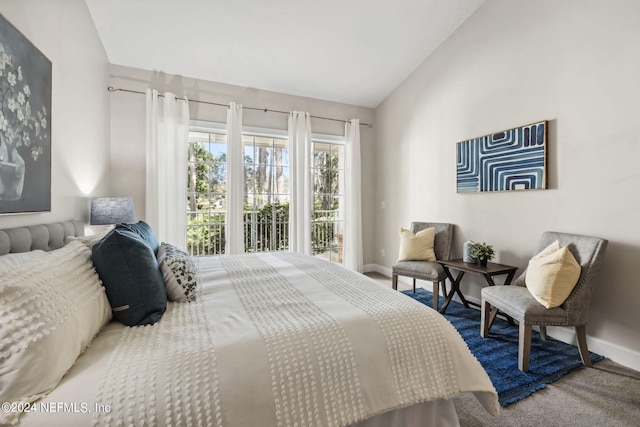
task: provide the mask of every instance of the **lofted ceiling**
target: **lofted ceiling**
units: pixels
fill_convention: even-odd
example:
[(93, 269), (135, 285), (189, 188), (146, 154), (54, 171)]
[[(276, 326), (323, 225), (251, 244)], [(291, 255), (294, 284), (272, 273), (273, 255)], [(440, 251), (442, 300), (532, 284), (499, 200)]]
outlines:
[(109, 59), (110, 63), (175, 75), (373, 108), (382, 102), (408, 75), (464, 22), (486, 0), (108, 0), (85, 0)]

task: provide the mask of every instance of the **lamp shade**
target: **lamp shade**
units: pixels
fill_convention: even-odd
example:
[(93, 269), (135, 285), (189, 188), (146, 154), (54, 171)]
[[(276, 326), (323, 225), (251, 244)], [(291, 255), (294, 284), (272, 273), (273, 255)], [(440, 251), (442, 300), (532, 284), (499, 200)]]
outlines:
[(90, 225), (105, 225), (121, 223), (131, 223), (135, 221), (135, 217), (132, 198), (130, 197), (95, 197), (91, 199)]

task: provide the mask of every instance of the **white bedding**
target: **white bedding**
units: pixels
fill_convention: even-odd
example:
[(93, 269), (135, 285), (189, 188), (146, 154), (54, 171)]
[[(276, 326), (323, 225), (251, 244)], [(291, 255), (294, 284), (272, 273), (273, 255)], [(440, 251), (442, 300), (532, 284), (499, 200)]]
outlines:
[(156, 325), (130, 328), (112, 321), (95, 339), (54, 391), (20, 418), (23, 426), (125, 425), (288, 426), (347, 426), (363, 420), (373, 423), (376, 415), (426, 402), (422, 407), (443, 411), (442, 420), (455, 425), (450, 397), (472, 391), (491, 414), (499, 413), (497, 395), (486, 373), (449, 322), (435, 311), (364, 276), (309, 256), (287, 253), (264, 253), (256, 254), (197, 258), (200, 274), (200, 294), (196, 303), (169, 303), (165, 315)]

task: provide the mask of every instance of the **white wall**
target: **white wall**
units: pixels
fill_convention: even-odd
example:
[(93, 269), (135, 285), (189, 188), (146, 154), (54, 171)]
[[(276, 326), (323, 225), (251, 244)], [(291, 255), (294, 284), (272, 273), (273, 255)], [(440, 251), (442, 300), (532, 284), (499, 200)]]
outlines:
[[(384, 269), (392, 266), (398, 251), (398, 229), (414, 220), (451, 222), (457, 225), (453, 256), (462, 256), (462, 243), (468, 239), (490, 242), (497, 250), (497, 262), (525, 267), (543, 230), (552, 230), (599, 236), (609, 240), (604, 265), (594, 286), (588, 330), (590, 349), (640, 370), (640, 283), (638, 265), (640, 258), (640, 235), (635, 227), (640, 213), (640, 177), (638, 163), (640, 156), (640, 116), (637, 104), (640, 97), (640, 24), (640, 2), (633, 0), (591, 1), (575, 0), (546, 0), (534, 1), (489, 0), (376, 109), (377, 189), (375, 208), (375, 248), (373, 261)], [(548, 190), (483, 194), (456, 194), (455, 149), (456, 142), (541, 120), (549, 120)], [(478, 298), (481, 281), (466, 279), (465, 293)], [(550, 332), (571, 338), (564, 329)]]
[(52, 61), (52, 100), (51, 123), (52, 155), (52, 212), (23, 215), (6, 215), (0, 217), (0, 228), (71, 219), (84, 219), (88, 222), (88, 196), (108, 192), (109, 156), (109, 99), (105, 89), (108, 84), (108, 60), (84, 0), (0, 0), (0, 13)]
[[(189, 99), (224, 104), (234, 101), (244, 106), (283, 111), (306, 111), (316, 116), (344, 119), (358, 118), (362, 123), (372, 123), (374, 113), (371, 109), (247, 88), (206, 81), (113, 65), (111, 69), (111, 86), (144, 92), (148, 88), (156, 89), (161, 92), (170, 91), (181, 97), (186, 95)], [(145, 131), (145, 95), (114, 91), (110, 94), (111, 106), (111, 189), (114, 195), (129, 195), (133, 197), (137, 217), (144, 220), (145, 196)], [(361, 125), (362, 169), (363, 194), (362, 199), (363, 212), (372, 211), (375, 197), (373, 185), (365, 185), (374, 181), (374, 129)], [(243, 124), (249, 126), (286, 130), (289, 115), (244, 109), (243, 114)], [(190, 102), (190, 119), (226, 123), (227, 108)], [(312, 132), (333, 135), (344, 135), (344, 123), (311, 118)], [(372, 259), (373, 240), (372, 236), (373, 216), (369, 216), (363, 220), (365, 259)]]

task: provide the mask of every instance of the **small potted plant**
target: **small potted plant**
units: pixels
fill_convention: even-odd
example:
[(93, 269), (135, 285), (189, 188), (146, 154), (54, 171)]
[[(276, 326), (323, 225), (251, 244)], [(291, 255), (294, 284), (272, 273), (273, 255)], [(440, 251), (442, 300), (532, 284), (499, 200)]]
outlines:
[(486, 266), (488, 261), (493, 260), (495, 253), (492, 245), (487, 244), (484, 242), (481, 243), (475, 243), (471, 248), (471, 256), (476, 259), (478, 263), (482, 266)]

